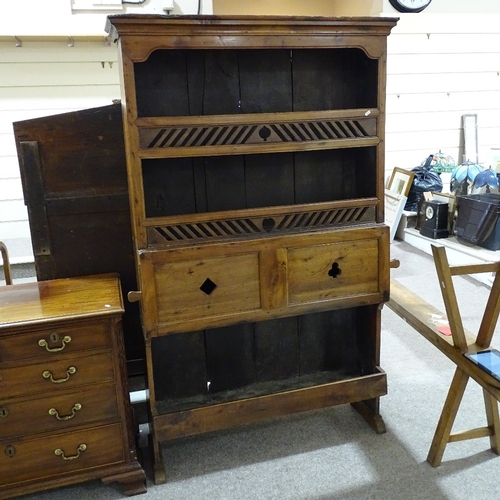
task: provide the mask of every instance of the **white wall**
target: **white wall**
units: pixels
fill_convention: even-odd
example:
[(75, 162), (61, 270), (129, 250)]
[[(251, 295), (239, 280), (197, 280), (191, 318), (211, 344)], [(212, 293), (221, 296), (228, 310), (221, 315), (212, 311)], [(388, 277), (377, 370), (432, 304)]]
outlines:
[[(163, 13), (162, 8), (169, 1), (159, 0), (149, 0), (141, 6), (131, 6), (118, 10), (101, 10), (97, 13), (88, 11), (72, 11), (72, 0), (17, 0), (3, 4), (0, 19), (0, 239), (8, 245), (12, 263), (33, 260), (27, 211), (24, 202), (12, 122), (109, 104), (120, 96), (116, 46), (105, 38), (104, 26), (107, 14), (136, 13)], [(198, 0), (175, 0), (173, 14), (196, 14), (198, 7)], [(202, 13), (211, 13), (211, 0), (201, 0)]]
[[(388, 175), (394, 167), (413, 168), (429, 154), (440, 150), (459, 159), (461, 115), (474, 113), (478, 114), (479, 160), (484, 162), (491, 146), (500, 146), (500, 2), (485, 0), (434, 0), (426, 11), (419, 14), (400, 14), (393, 9), (387, 0), (361, 0), (371, 15), (398, 16), (400, 21), (388, 40), (386, 170)], [(7, 3), (0, 19), (0, 240), (24, 238), (29, 244), (29, 228), (25, 212), (11, 122), (67, 111), (108, 104), (120, 95), (118, 80), (116, 46), (107, 45), (103, 34), (106, 14), (121, 12), (71, 13), (71, 0), (18, 0)], [(298, 14), (332, 15), (332, 6), (336, 7), (338, 15), (361, 15), (358, 3), (351, 0), (275, 0), (274, 7), (281, 5), (284, 14), (289, 14), (289, 8), (295, 5)], [(242, 0), (202, 0), (202, 13), (224, 13), (218, 9), (239, 9), (238, 13), (252, 13), (260, 1), (246, 2), (248, 10), (241, 10)], [(194, 14), (199, 6), (197, 0), (175, 0), (176, 13)], [(153, 12), (163, 5), (162, 0), (149, 0), (141, 7), (127, 7), (127, 12)], [(15, 47), (13, 34), (22, 41), (22, 47)], [(68, 47), (67, 35), (74, 37), (74, 47)]]
[(104, 42), (75, 42), (75, 47), (69, 48), (65, 40), (57, 42), (23, 42), (23, 46), (18, 48), (12, 42), (0, 42), (0, 240), (29, 237), (29, 229), (26, 209), (24, 205), (18, 162), (13, 132), (13, 122), (111, 103), (113, 99), (120, 98), (116, 46), (106, 46)]
[(404, 14), (388, 39), (387, 117), (386, 138), (386, 170), (391, 171), (393, 167), (412, 168), (430, 154), (440, 150), (451, 155), (460, 163), (464, 159), (459, 155), (461, 118), (465, 114), (478, 114), (479, 163), (485, 162), (491, 147), (500, 145), (500, 11), (500, 2), (495, 2), (498, 12), (486, 14), (468, 13), (448, 14), (438, 13)]
[[(163, 14), (163, 6), (174, 4), (173, 14), (197, 14), (199, 4), (202, 14), (212, 14), (212, 0), (147, 0), (142, 4), (136, 5), (126, 4), (104, 8), (95, 7), (88, 10), (74, 9), (74, 7), (98, 2), (94, 0), (4, 0), (2, 3), (0, 19), (0, 36), (52, 36), (105, 35), (105, 19), (108, 14), (133, 14), (138, 13)], [(128, 0), (133, 3), (141, 0)]]

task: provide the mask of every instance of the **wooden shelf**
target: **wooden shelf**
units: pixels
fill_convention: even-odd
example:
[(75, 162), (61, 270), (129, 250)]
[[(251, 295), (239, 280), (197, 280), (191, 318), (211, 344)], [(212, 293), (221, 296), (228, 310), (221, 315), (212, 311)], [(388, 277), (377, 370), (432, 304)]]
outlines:
[[(335, 374), (318, 374), (307, 377), (304, 383), (309, 387), (300, 387), (302, 383), (292, 380), (269, 384), (256, 385), (249, 390), (231, 391), (220, 396), (221, 401), (214, 397), (213, 403), (205, 402), (208, 406), (194, 408), (167, 413), (169, 402), (158, 402), (156, 408), (158, 412), (153, 421), (160, 440), (174, 439), (179, 437), (217, 430), (233, 426), (315, 409), (377, 398), (387, 393), (387, 382), (385, 373), (378, 367), (373, 374), (361, 376), (345, 375), (343, 380), (324, 381), (329, 378), (336, 379)], [(281, 385), (281, 391), (273, 393), (272, 389), (267, 394), (263, 391)], [(223, 401), (229, 397), (237, 399), (232, 401)], [(251, 391), (253, 397), (247, 397)]]

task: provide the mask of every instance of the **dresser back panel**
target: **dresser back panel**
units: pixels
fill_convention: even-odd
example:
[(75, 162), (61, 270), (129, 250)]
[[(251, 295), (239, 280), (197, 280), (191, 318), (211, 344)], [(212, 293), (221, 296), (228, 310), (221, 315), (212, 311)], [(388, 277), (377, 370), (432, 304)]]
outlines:
[(377, 61), (369, 58), (361, 49), (348, 49), (292, 49), (177, 50), (156, 50), (145, 62), (135, 63), (136, 88), (141, 89), (137, 94), (138, 117), (199, 115), (326, 110), (330, 109), (377, 108)]

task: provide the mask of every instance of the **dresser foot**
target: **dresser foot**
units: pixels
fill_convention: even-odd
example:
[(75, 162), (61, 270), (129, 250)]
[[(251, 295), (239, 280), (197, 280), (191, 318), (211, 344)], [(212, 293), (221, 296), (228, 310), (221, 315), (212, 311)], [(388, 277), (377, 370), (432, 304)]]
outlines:
[(114, 482), (122, 483), (124, 495), (131, 496), (141, 494), (147, 492), (146, 477), (142, 468), (138, 468), (138, 469), (109, 476), (102, 478), (102, 483), (107, 484)]
[[(378, 402), (379, 402), (378, 398), (376, 400), (362, 401), (351, 403), (351, 405), (362, 417), (370, 426), (377, 434), (382, 434), (386, 432), (386, 426), (384, 421), (382, 417), (378, 411)], [(372, 406), (376, 407), (376, 411), (373, 407)]]
[(154, 481), (156, 485), (166, 483), (166, 475), (165, 468), (163, 462), (161, 463), (155, 463), (153, 472), (154, 476)]

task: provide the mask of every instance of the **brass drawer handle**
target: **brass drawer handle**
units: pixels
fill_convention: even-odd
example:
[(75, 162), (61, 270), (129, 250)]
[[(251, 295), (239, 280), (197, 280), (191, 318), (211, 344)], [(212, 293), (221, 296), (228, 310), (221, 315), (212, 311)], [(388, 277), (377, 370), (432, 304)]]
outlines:
[(76, 412), (82, 408), (82, 406), (80, 403), (76, 403), (73, 407), (71, 411), (71, 414), (64, 416), (60, 416), (58, 412), (55, 408), (50, 408), (48, 411), (49, 415), (54, 416), (55, 416), (57, 420), (64, 421), (72, 419), (75, 416)]
[(41, 347), (45, 347), (46, 351), (51, 352), (59, 352), (65, 349), (66, 345), (72, 341), (70, 340), (72, 340), (70, 336), (67, 335), (63, 337), (61, 341), (62, 345), (61, 347), (51, 348), (48, 347), (48, 342), (44, 339), (40, 339), (37, 344)]
[(80, 457), (80, 453), (85, 451), (87, 448), (86, 444), (83, 443), (78, 446), (76, 455), (69, 456), (65, 456), (64, 452), (63, 450), (59, 448), (55, 450), (54, 451), (55, 455), (57, 456), (61, 456), (63, 460), (74, 460)]
[(76, 373), (76, 369), (74, 366), (71, 366), (67, 369), (66, 374), (67, 372), (67, 377), (62, 379), (54, 379), (53, 376), (51, 372), (47, 370), (42, 373), (43, 378), (48, 379), (50, 379), (51, 382), (56, 383), (61, 383), (65, 382), (69, 379), (72, 374)]

